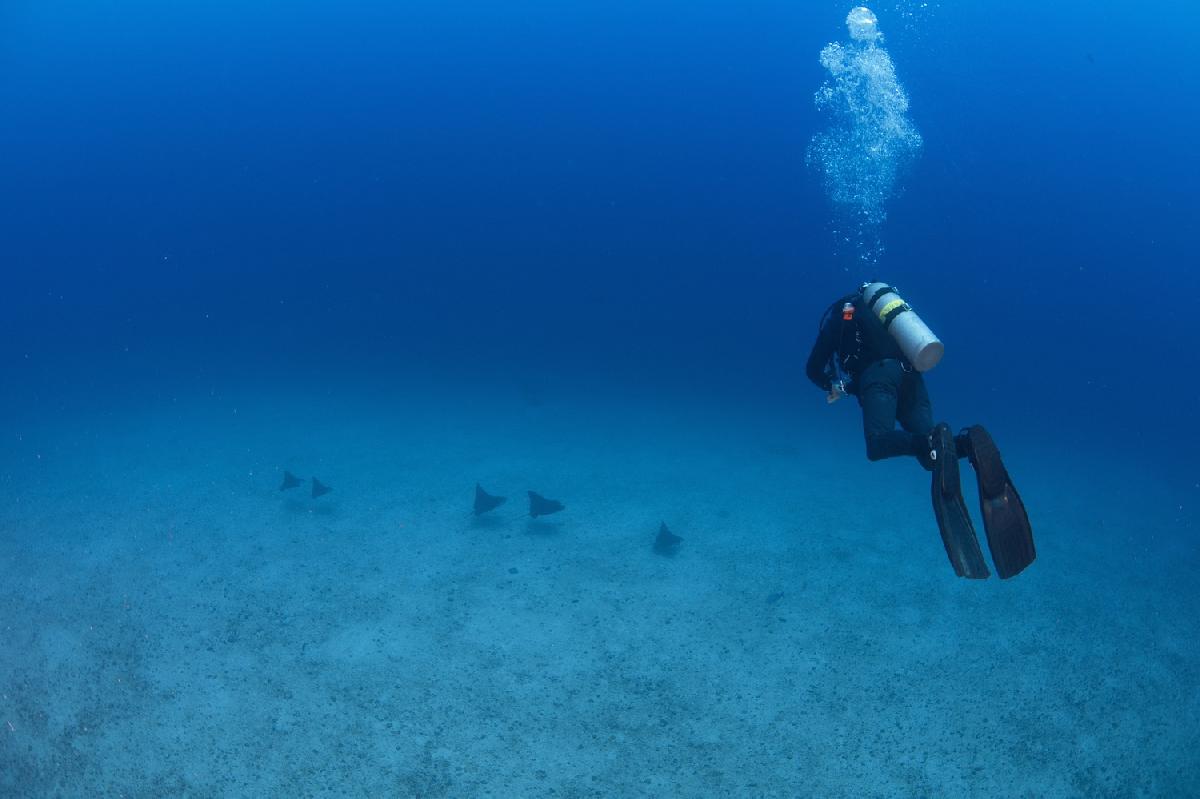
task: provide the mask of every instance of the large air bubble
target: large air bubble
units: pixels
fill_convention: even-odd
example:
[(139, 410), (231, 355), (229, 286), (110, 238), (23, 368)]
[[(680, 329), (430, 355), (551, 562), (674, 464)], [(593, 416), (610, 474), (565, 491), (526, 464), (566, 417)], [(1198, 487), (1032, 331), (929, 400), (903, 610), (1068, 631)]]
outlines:
[(875, 42), (881, 38), (878, 28), (878, 20), (874, 13), (866, 7), (855, 7), (849, 14), (846, 21), (851, 39), (856, 41), (869, 42)]
[(884, 46), (876, 16), (866, 7), (855, 7), (847, 16), (849, 42), (828, 44), (820, 53), (820, 62), (830, 75), (815, 95), (816, 106), (830, 116), (830, 127), (814, 136), (807, 151), (807, 163), (823, 174), (826, 191), (836, 210), (835, 232), (841, 250), (849, 249), (858, 260), (873, 265), (882, 253), (881, 227), (886, 217), (886, 204), (898, 191), (899, 178), (920, 152), (923, 139), (908, 118), (908, 97), (897, 79), (893, 63)]

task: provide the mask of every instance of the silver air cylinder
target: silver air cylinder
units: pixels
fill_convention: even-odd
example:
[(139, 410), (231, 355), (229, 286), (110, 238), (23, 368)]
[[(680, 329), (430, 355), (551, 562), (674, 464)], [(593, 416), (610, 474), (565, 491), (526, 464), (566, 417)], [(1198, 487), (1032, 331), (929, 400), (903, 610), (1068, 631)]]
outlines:
[(944, 353), (944, 345), (921, 319), (897, 293), (895, 288), (881, 281), (864, 285), (862, 295), (870, 312), (877, 316), (917, 371), (922, 372), (928, 371), (938, 364)]

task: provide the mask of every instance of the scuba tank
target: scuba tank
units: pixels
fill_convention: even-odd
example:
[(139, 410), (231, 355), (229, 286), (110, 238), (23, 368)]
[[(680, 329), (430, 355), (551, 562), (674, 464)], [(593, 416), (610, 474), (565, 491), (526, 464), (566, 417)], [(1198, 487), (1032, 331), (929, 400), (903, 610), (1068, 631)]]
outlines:
[(944, 353), (944, 345), (914, 311), (899, 295), (896, 288), (881, 282), (864, 283), (860, 291), (867, 310), (875, 314), (916, 370), (920, 372), (928, 371), (938, 364)]

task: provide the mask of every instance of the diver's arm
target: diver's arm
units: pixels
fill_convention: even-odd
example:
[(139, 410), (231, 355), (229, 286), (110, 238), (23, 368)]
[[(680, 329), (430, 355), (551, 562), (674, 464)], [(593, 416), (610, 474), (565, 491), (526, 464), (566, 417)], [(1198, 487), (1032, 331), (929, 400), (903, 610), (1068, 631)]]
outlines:
[(837, 347), (837, 339), (835, 329), (841, 322), (840, 316), (832, 315), (821, 329), (808, 359), (806, 367), (807, 377), (819, 388), (827, 392), (832, 389), (832, 377), (826, 372), (826, 368)]

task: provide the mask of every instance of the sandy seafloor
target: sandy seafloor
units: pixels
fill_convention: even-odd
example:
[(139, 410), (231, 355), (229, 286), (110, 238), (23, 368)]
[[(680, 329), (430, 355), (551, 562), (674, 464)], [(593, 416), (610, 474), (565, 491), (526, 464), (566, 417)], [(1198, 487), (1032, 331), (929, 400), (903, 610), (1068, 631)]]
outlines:
[[(968, 582), (953, 577), (930, 513), (927, 476), (912, 462), (867, 463), (852, 408), (826, 409), (814, 395), (789, 408), (612, 390), (339, 386), (336, 391), (264, 383), (258, 387), (135, 392), (8, 416), (0, 472), (0, 796), (793, 797), (1163, 797), (1200, 795), (1200, 580), (1187, 492), (1148, 461), (1110, 459), (992, 427), (1035, 520), (1040, 558), (1013, 581)], [(336, 490), (321, 500), (277, 490), (283, 468), (330, 483)], [(519, 517), (527, 488), (561, 499), (568, 511), (536, 523)], [(475, 482), (512, 499), (490, 518), (473, 521), (470, 505)], [(686, 540), (673, 560), (654, 555), (649, 546), (661, 520)]]

